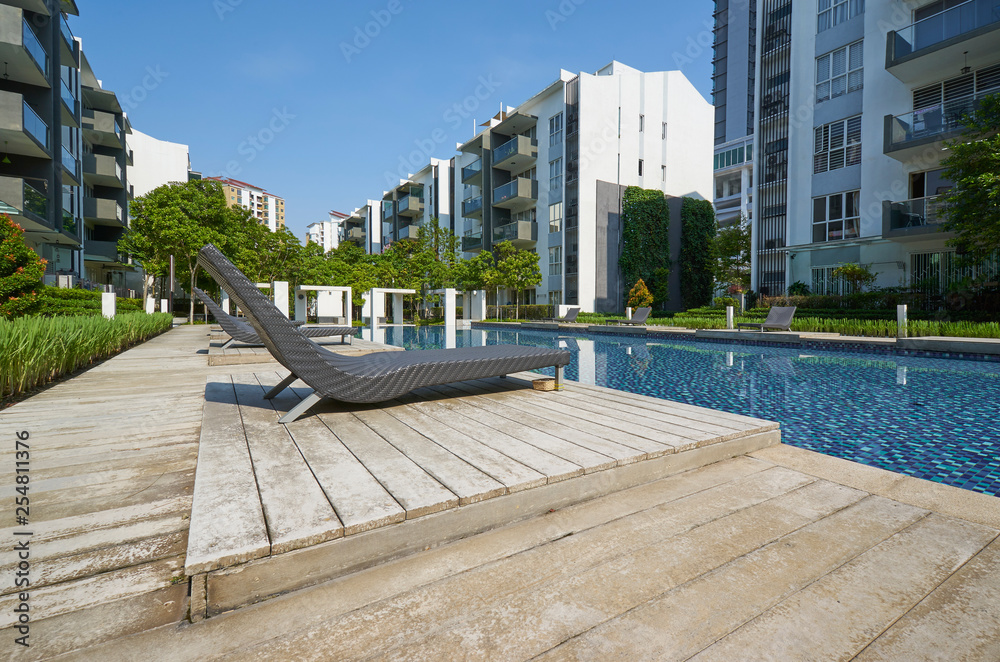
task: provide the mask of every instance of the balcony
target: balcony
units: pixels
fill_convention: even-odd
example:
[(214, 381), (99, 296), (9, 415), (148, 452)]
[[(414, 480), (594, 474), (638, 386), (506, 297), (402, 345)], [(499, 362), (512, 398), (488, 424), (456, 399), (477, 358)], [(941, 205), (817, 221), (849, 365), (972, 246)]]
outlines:
[[(34, 224), (42, 224), (48, 230), (49, 220), (49, 204), (46, 195), (23, 179), (14, 177), (0, 177), (0, 201), (18, 211), (12, 215), (15, 221), (21, 222), (26, 220)], [(28, 229), (33, 229), (28, 224), (22, 223)]]
[(124, 216), (124, 210), (116, 200), (96, 197), (85, 196), (83, 207), (85, 220), (98, 224), (105, 225), (115, 225), (124, 227), (125, 223)]
[(478, 158), (472, 163), (462, 168), (462, 183), (470, 185), (481, 186), (482, 178), (482, 159)]
[(79, 109), (77, 100), (73, 93), (63, 80), (60, 87), (62, 104), (61, 115), (63, 125), (75, 127), (79, 128), (80, 124), (77, 118)]
[(965, 127), (961, 119), (966, 115), (978, 109), (985, 94), (979, 94), (949, 101), (898, 116), (885, 115), (884, 138), (884, 153), (901, 161), (905, 161), (923, 152), (929, 145), (942, 142), (957, 137)]
[(62, 37), (60, 51), (61, 49), (61, 64), (65, 66), (71, 66), (74, 68), (79, 68), (75, 45), (75, 39), (67, 23), (66, 19), (61, 17), (60, 24), (60, 30)]
[(121, 126), (114, 113), (91, 109), (84, 109), (82, 113), (83, 121), (83, 129), (89, 132), (87, 137), (90, 142), (107, 147), (123, 148), (122, 131)]
[(537, 158), (538, 151), (537, 146), (537, 140), (524, 136), (516, 136), (493, 150), (493, 167), (504, 170), (523, 169)]
[(483, 215), (483, 200), (482, 196), (477, 196), (467, 199), (462, 202), (462, 215), (467, 218), (476, 218), (481, 219)]
[(95, 154), (84, 154), (83, 163), (83, 173), (86, 184), (90, 186), (102, 186), (118, 188), (124, 188), (124, 183), (122, 177), (122, 168), (114, 156)]
[(424, 211), (424, 201), (412, 195), (406, 195), (399, 199), (398, 204), (398, 213), (400, 216), (413, 217), (421, 216)]
[(496, 244), (506, 241), (510, 241), (516, 248), (525, 248), (533, 246), (537, 241), (537, 223), (530, 221), (516, 221), (495, 228), (493, 229), (492, 238), (493, 243)]
[[(996, 0), (971, 0), (962, 4), (914, 23), (898, 31), (890, 31), (887, 36), (886, 70), (905, 83), (939, 80), (953, 71), (961, 63), (976, 67), (995, 58), (997, 40), (1000, 39), (1000, 12), (997, 8)], [(967, 61), (964, 52), (968, 52)]]
[(5, 71), (11, 82), (20, 82), (42, 87), (50, 87), (47, 78), (49, 66), (48, 54), (24, 18), (22, 9), (0, 4), (0, 41), (0, 57), (6, 65)]
[(348, 241), (364, 241), (365, 235), (365, 228), (350, 228), (345, 236), (347, 237)]
[(483, 249), (482, 231), (474, 233), (462, 237), (462, 251), (465, 252), (478, 253)]
[(116, 241), (104, 241), (86, 240), (84, 246), (84, 260), (90, 262), (121, 263), (124, 261), (118, 251)]
[(944, 220), (944, 212), (945, 204), (940, 195), (897, 202), (883, 201), (883, 237), (889, 239), (924, 238), (928, 235), (939, 231), (940, 225)]
[(509, 183), (495, 188), (493, 192), (493, 205), (497, 207), (514, 210), (523, 210), (535, 204), (538, 196), (538, 184), (537, 180), (519, 177)]
[(407, 225), (400, 228), (397, 234), (397, 240), (416, 240), (418, 236), (419, 226), (417, 225)]
[(388, 220), (393, 218), (393, 201), (385, 201), (382, 206), (383, 220)]
[(34, 111), (21, 94), (4, 91), (0, 91), (0, 141), (5, 141), (6, 153), (42, 158), (51, 158), (49, 151), (50, 132), (47, 123)]

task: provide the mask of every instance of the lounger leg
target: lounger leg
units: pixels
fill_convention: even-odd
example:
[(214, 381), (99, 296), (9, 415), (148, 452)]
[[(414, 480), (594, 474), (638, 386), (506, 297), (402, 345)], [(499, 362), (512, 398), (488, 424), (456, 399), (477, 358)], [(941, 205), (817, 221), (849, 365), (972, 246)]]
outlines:
[(264, 398), (269, 400), (275, 397), (288, 387), (293, 382), (298, 378), (295, 374), (290, 374), (265, 394)]
[(306, 397), (297, 405), (279, 419), (279, 423), (287, 424), (296, 420), (315, 404), (324, 398), (313, 392)]
[(235, 342), (235, 338), (230, 337), (230, 339), (224, 343), (224, 345), (220, 348), (223, 350), (227, 349), (229, 346)]
[(563, 390), (563, 366), (555, 366), (555, 385), (554, 390)]

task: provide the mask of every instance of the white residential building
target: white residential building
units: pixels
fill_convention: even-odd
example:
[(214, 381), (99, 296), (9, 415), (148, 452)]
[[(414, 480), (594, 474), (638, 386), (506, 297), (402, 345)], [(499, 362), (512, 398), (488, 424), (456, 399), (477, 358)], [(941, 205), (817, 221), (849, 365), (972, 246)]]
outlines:
[(128, 170), (128, 178), (135, 196), (142, 196), (160, 186), (173, 182), (185, 182), (189, 180), (190, 164), (189, 149), (188, 145), (160, 140), (134, 129), (128, 138), (128, 146), (133, 154), (133, 161)]
[(454, 184), (454, 159), (446, 160), (431, 158), (428, 164), (390, 190), (385, 192), (381, 204), (381, 214), (383, 229), (383, 250), (395, 240), (416, 239), (418, 228), (436, 218), (441, 227), (455, 231), (452, 211)]
[(843, 263), (867, 264), (878, 273), (877, 285), (890, 286), (933, 282), (942, 287), (959, 276), (944, 234), (937, 231), (941, 220), (937, 196), (950, 187), (939, 164), (948, 154), (944, 142), (960, 134), (962, 114), (975, 107), (984, 94), (1000, 91), (1000, 20), (993, 1), (822, 0), (819, 5), (778, 0), (759, 0), (757, 18), (756, 173), (753, 280), (757, 290), (777, 294), (798, 280), (808, 284), (814, 293), (842, 292), (842, 284), (832, 277), (832, 269)]
[(382, 201), (369, 199), (360, 207), (356, 209), (343, 221), (343, 240), (353, 242), (369, 254), (379, 254), (384, 250), (383, 241)]
[[(544, 281), (526, 296), (529, 303), (578, 305), (585, 311), (621, 311), (627, 286), (620, 278), (621, 196), (627, 186), (659, 189), (669, 196), (712, 199), (712, 107), (679, 71), (645, 73), (614, 61), (593, 74), (561, 71), (558, 79), (525, 102), (494, 117), (488, 127), (460, 146), (456, 162), (455, 227), (468, 257), (508, 239), (516, 246), (538, 252)], [(671, 251), (676, 255), (680, 242), (679, 205), (671, 205)], [(679, 285), (675, 276), (671, 301), (679, 301)]]
[(324, 253), (337, 248), (344, 235), (344, 223), (348, 215), (335, 211), (329, 211), (329, 220), (311, 224), (307, 226), (306, 233), (306, 241), (315, 243), (319, 245), (323, 248)]

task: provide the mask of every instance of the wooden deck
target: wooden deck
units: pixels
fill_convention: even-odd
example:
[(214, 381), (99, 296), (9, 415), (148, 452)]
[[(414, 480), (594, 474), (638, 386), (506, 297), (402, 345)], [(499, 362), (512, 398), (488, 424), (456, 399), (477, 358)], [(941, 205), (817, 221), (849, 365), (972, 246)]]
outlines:
[[(780, 436), (775, 423), (574, 383), (561, 392), (532, 391), (530, 373), (419, 390), (401, 399), (378, 405), (320, 404), (306, 417), (286, 426), (277, 419), (310, 391), (300, 383), (269, 403), (262, 395), (286, 373), (268, 371), (208, 380), (185, 572), (193, 579), (208, 616), (432, 546), (680, 471), (778, 443)], [(406, 543), (399, 545), (400, 534), (388, 530), (408, 522)], [(282, 570), (306, 564), (310, 572)], [(294, 550), (309, 550), (305, 554), (285, 555)]]

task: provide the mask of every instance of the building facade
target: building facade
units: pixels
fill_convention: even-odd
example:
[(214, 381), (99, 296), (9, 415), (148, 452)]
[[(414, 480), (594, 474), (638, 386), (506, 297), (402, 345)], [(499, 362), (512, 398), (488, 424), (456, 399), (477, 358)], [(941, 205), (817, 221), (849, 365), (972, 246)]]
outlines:
[(756, 44), (756, 0), (716, 0), (714, 16), (713, 73), (713, 101), (715, 105), (714, 162), (714, 204), (720, 229), (738, 222), (750, 223), (753, 213), (753, 137), (755, 106)]
[(865, 264), (878, 274), (877, 286), (916, 285), (940, 289), (968, 274), (959, 271), (945, 233), (937, 232), (941, 219), (939, 197), (951, 184), (943, 176), (941, 162), (948, 154), (946, 142), (961, 134), (961, 115), (976, 107), (982, 96), (1000, 91), (1000, 18), (991, 2), (823, 0), (817, 5), (776, 0), (761, 0), (758, 13), (758, 75), (755, 161), (757, 176), (753, 229), (755, 290), (778, 294), (797, 281), (806, 284), (813, 293), (843, 293), (845, 285), (833, 276), (833, 269), (844, 262)]
[(418, 228), (436, 219), (441, 227), (455, 231), (452, 211), (454, 184), (454, 159), (446, 160), (431, 158), (428, 164), (384, 194), (381, 203), (382, 233), (382, 251), (394, 241), (410, 239), (416, 239)]
[(383, 201), (369, 199), (361, 206), (355, 209), (343, 222), (343, 240), (352, 242), (369, 254), (380, 254), (383, 249)]
[(306, 241), (315, 243), (322, 247), (324, 253), (328, 252), (337, 248), (344, 237), (344, 224), (348, 217), (347, 214), (330, 210), (329, 215), (329, 220), (308, 225), (306, 231)]
[(223, 187), (228, 206), (242, 206), (250, 210), (254, 217), (273, 232), (285, 228), (285, 199), (276, 196), (259, 187), (235, 179), (222, 177), (206, 177), (207, 180), (219, 181)]
[(131, 162), (128, 169), (128, 181), (134, 196), (143, 196), (159, 186), (173, 182), (185, 182), (193, 178), (200, 178), (191, 169), (191, 165), (188, 145), (160, 140), (133, 128), (128, 140), (128, 147), (131, 154)]

